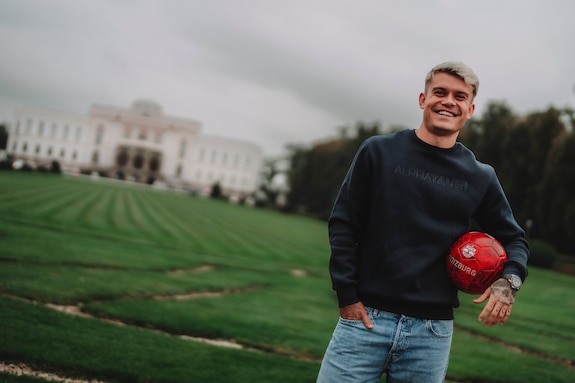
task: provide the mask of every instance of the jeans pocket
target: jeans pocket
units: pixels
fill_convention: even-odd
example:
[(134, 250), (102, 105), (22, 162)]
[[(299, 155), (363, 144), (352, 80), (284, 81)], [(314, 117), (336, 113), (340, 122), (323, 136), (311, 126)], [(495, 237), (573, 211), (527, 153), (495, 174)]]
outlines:
[(427, 323), (428, 329), (437, 337), (444, 338), (452, 336), (453, 332), (453, 320), (428, 320)]
[(348, 327), (365, 327), (362, 320), (360, 319), (347, 319), (340, 317), (339, 318), (339, 323), (341, 326)]

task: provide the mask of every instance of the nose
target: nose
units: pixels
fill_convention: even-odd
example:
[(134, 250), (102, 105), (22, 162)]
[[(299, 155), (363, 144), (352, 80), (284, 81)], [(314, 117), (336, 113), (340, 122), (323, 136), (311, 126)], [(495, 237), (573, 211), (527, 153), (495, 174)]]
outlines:
[(444, 105), (449, 106), (453, 106), (455, 105), (455, 101), (453, 95), (450, 93), (448, 93), (444, 98), (442, 102)]

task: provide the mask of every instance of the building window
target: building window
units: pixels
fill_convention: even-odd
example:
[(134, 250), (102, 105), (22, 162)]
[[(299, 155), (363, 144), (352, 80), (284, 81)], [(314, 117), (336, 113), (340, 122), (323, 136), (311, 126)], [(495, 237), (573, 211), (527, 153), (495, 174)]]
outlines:
[(205, 149), (203, 148), (201, 148), (199, 154), (199, 161), (202, 162), (203, 162), (205, 155)]
[(180, 164), (178, 164), (176, 168), (176, 177), (181, 177), (182, 171), (182, 165)]
[(54, 123), (51, 125), (50, 138), (54, 138), (56, 137), (57, 125), (58, 124)]
[(74, 151), (72, 157), (72, 159), (74, 162), (77, 158), (77, 153), (78, 152)]
[(32, 121), (31, 119), (27, 119), (26, 126), (25, 134), (26, 132), (26, 134), (30, 134), (31, 133), (32, 125)]
[(49, 147), (47, 153), (48, 156), (51, 156), (52, 154), (52, 147)]
[(37, 146), (36, 144), (35, 153), (35, 154), (39, 154), (41, 149), (39, 143)]
[(65, 140), (69, 139), (68, 138), (69, 132), (69, 127), (70, 126), (66, 125), (64, 127), (62, 139)]
[(125, 126), (124, 129), (124, 137), (125, 139), (129, 139), (131, 135), (131, 127), (129, 126)]
[(185, 156), (186, 148), (186, 144), (187, 146), (186, 140), (182, 140), (180, 144), (179, 154), (180, 158), (183, 158)]
[(19, 133), (20, 121), (21, 120), (17, 120), (15, 128), (14, 133), (17, 134)]
[(227, 162), (227, 156), (228, 158), (227, 152), (224, 152), (222, 159), (222, 166), (225, 166)]
[(93, 152), (92, 158), (92, 162), (93, 164), (97, 164), (98, 163), (99, 155), (98, 151), (97, 150)]
[(141, 169), (143, 165), (144, 159), (142, 154), (140, 153), (138, 153), (134, 158), (133, 163), (133, 167), (137, 169)]
[(27, 152), (27, 143), (24, 143), (22, 148), (22, 152), (25, 153)]
[(16, 152), (17, 148), (17, 143), (15, 140), (12, 147), (12, 152)]
[(44, 130), (44, 121), (40, 121), (39, 123), (38, 130), (38, 136), (41, 137), (43, 136)]
[(65, 149), (61, 149), (60, 154), (60, 158), (64, 158), (65, 156)]
[(116, 161), (117, 161), (118, 166), (122, 166), (121, 167), (125, 166), (128, 162), (128, 153), (124, 151), (120, 151), (122, 152), (118, 153)]
[(79, 142), (81, 141), (82, 131), (81, 127), (77, 127), (76, 129), (75, 136), (75, 142)]
[(96, 131), (95, 145), (96, 144), (101, 144), (102, 142), (103, 135), (104, 133), (104, 129), (102, 125), (99, 125)]
[(138, 137), (141, 140), (146, 140), (147, 136), (147, 132), (146, 129), (141, 128)]
[(214, 164), (215, 164), (216, 159), (217, 155), (216, 150), (212, 150), (211, 157), (211, 163)]
[(153, 171), (157, 171), (159, 168), (159, 159), (156, 157), (152, 157), (149, 164), (149, 170), (155, 172)]

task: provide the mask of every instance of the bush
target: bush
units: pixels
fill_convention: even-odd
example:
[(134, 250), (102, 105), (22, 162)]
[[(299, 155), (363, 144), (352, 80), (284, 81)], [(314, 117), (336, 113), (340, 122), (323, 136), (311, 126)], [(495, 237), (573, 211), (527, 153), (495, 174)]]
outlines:
[(29, 165), (26, 161), (20, 169), (19, 169), (20, 171), (31, 172), (35, 171), (35, 167), (34, 169), (30, 164)]
[(47, 173), (48, 171), (49, 170), (47, 166), (43, 165), (40, 165), (36, 167), (36, 171), (42, 173)]
[(529, 241), (530, 249), (529, 265), (550, 269), (553, 265), (557, 257), (557, 253), (553, 246), (546, 241), (534, 239)]
[(62, 173), (61, 167), (60, 163), (56, 160), (53, 160), (51, 163), (49, 171), (52, 173), (58, 174)]
[(0, 161), (0, 170), (13, 170), (12, 163), (12, 161), (8, 159), (6, 160), (4, 160)]
[(225, 197), (221, 186), (219, 182), (216, 182), (212, 187), (210, 193), (210, 197), (216, 199), (224, 199)]

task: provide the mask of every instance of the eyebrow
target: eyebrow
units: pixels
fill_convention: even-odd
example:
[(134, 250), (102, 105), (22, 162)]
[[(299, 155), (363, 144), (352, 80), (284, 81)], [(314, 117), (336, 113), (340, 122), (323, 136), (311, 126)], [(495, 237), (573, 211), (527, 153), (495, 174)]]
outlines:
[[(449, 90), (446, 88), (441, 86), (431, 87), (431, 91), (436, 91), (438, 90), (447, 92)], [(454, 90), (455, 93), (461, 95), (470, 96), (470, 93), (467, 92), (463, 90)]]

